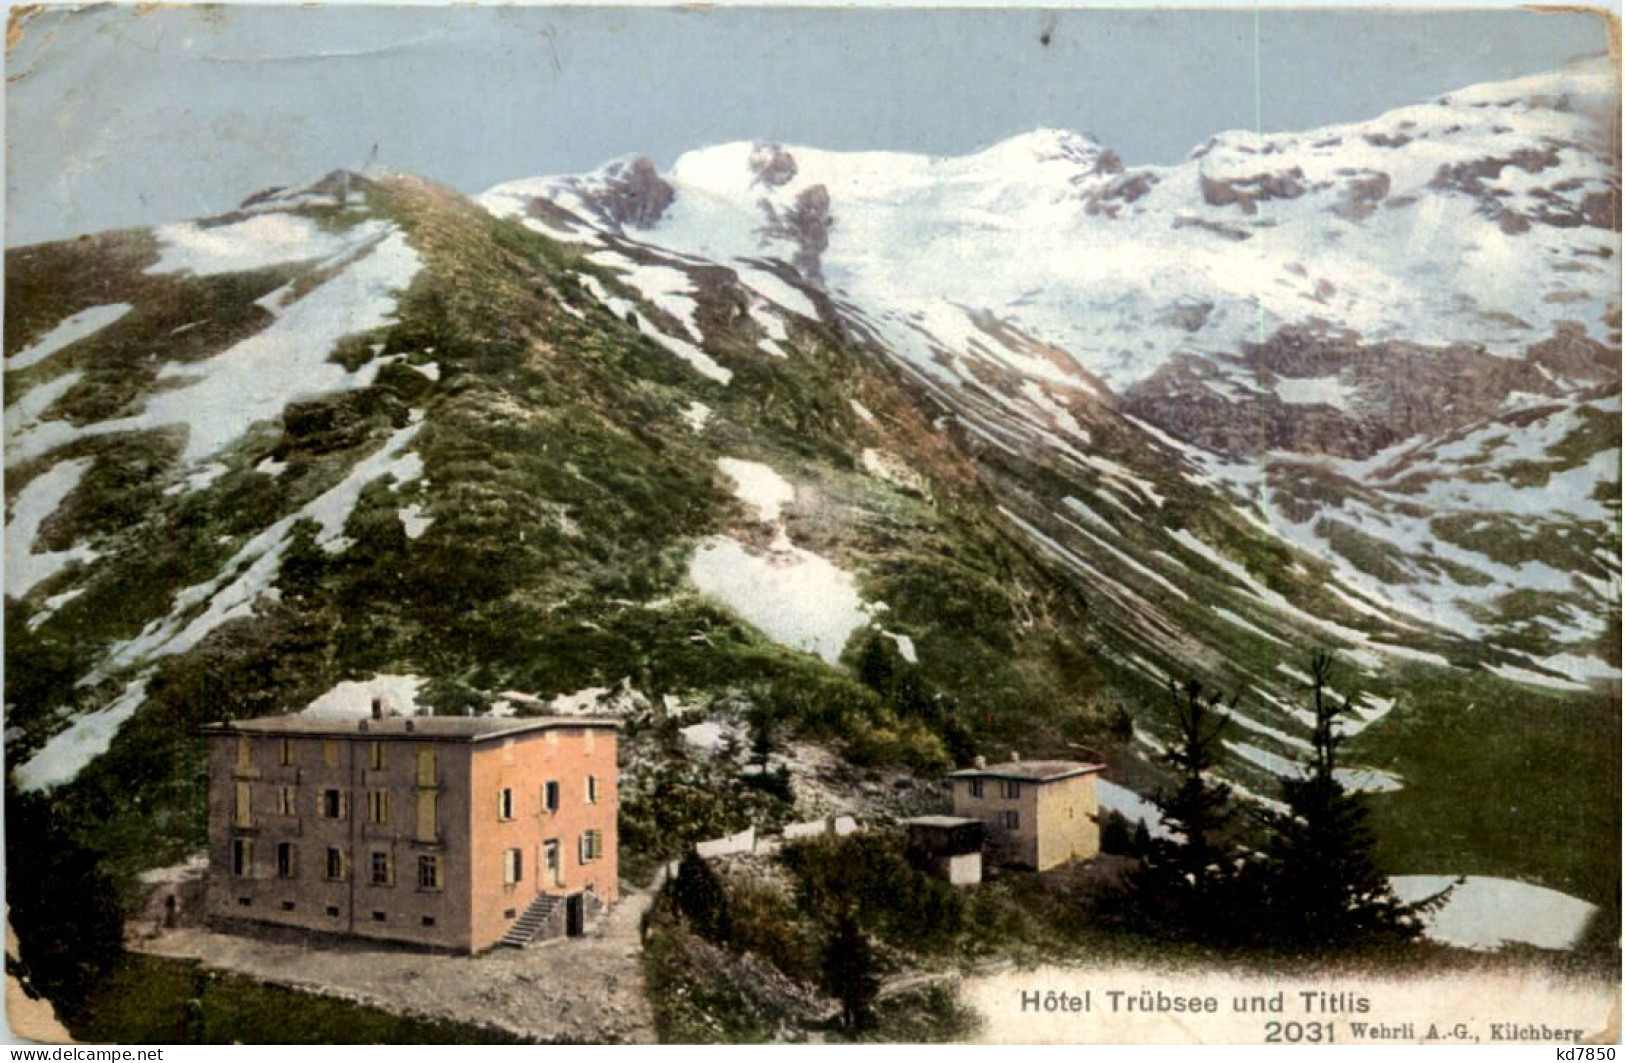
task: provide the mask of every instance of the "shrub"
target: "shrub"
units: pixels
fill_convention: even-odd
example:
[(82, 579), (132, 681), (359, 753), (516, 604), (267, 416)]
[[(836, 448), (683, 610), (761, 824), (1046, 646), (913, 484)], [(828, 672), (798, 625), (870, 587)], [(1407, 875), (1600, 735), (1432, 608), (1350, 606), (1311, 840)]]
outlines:
[(668, 888), (675, 908), (689, 923), (696, 933), (717, 944), (726, 946), (731, 943), (733, 932), (728, 894), (710, 864), (692, 849), (681, 861), (677, 874)]

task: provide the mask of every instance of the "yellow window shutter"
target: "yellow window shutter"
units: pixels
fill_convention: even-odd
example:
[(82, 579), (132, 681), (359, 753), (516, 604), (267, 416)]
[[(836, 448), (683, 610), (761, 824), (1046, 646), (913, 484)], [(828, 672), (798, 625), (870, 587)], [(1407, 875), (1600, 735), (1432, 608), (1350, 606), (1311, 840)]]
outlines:
[(418, 792), (416, 837), (418, 841), (432, 842), (437, 840), (437, 793), (431, 789)]

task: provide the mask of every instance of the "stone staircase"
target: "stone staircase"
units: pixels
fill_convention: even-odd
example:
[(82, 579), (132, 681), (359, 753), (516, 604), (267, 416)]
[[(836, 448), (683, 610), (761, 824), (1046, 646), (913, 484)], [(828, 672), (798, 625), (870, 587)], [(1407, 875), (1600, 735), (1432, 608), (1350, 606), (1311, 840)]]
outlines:
[(554, 920), (556, 914), (562, 915), (566, 898), (562, 896), (540, 893), (511, 926), (500, 942), (502, 946), (520, 948), (533, 944), (541, 930)]

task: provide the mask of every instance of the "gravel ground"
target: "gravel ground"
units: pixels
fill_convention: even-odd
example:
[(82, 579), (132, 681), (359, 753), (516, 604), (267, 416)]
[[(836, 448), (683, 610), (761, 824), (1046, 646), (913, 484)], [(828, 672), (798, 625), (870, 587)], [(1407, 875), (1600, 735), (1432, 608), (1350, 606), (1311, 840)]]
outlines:
[(554, 940), (526, 949), (499, 948), (475, 957), (434, 954), (382, 944), (306, 936), (272, 928), (251, 936), (220, 933), (194, 926), (162, 930), (153, 937), (150, 923), (141, 926), (144, 936), (128, 943), (133, 949), (160, 956), (198, 960), (205, 966), (362, 1003), (397, 1013), (499, 1027), (523, 1037), (545, 1041), (653, 1043), (655, 1031), (641, 964), (640, 922), (652, 899), (647, 891), (627, 891), (620, 903), (583, 938)]

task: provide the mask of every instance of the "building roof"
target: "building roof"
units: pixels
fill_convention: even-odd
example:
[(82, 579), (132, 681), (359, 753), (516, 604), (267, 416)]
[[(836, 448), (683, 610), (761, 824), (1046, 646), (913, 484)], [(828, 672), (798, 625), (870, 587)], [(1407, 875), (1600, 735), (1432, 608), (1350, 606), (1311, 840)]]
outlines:
[(1038, 761), (1012, 761), (1000, 764), (954, 771), (947, 777), (968, 779), (991, 778), (1042, 783), (1056, 781), (1080, 775), (1097, 773), (1104, 770), (1105, 765), (1080, 762), (1053, 760)]
[(920, 826), (932, 828), (948, 829), (973, 825), (981, 826), (983, 821), (971, 818), (946, 815), (925, 815), (907, 819), (903, 822), (909, 826)]
[(405, 716), (350, 718), (320, 717), (292, 714), (206, 724), (202, 730), (209, 735), (233, 734), (352, 738), (398, 738), (403, 739), (472, 742), (511, 737), (541, 730), (588, 728), (620, 730), (621, 722), (614, 718), (585, 716), (505, 717)]

